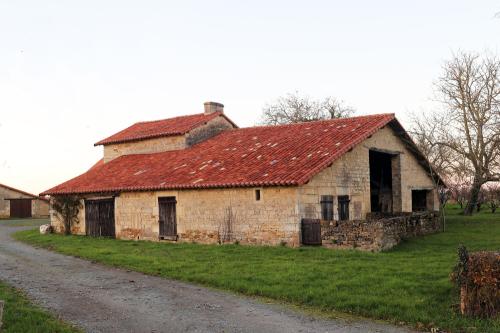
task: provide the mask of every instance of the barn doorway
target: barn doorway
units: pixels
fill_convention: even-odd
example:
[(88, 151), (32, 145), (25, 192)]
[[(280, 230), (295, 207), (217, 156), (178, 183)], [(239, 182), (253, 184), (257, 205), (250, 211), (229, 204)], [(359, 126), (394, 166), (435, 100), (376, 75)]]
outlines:
[(115, 237), (114, 201), (115, 199), (103, 199), (99, 200), (85, 200), (85, 221), (86, 235), (94, 237)]
[(370, 181), (371, 212), (376, 212), (389, 213), (393, 212), (393, 193), (392, 188), (393, 184), (392, 180), (393, 176), (392, 167), (392, 161), (393, 155), (391, 154), (370, 150), (369, 155)]
[(159, 235), (160, 239), (177, 240), (177, 234), (176, 211), (176, 204), (177, 202), (175, 197), (158, 197), (159, 209)]
[(28, 218), (32, 217), (32, 199), (9, 199), (10, 201), (10, 217), (13, 218)]

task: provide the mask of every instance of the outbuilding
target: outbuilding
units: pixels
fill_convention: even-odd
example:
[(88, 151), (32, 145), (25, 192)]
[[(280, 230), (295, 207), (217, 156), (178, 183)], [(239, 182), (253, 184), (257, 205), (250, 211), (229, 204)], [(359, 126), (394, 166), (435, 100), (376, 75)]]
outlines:
[(38, 218), (49, 217), (49, 200), (45, 198), (2, 184), (0, 184), (0, 218), (31, 218), (29, 217)]
[[(206, 102), (204, 113), (135, 124), (95, 144), (104, 147), (103, 158), (85, 173), (42, 193), (50, 196), (71, 195), (80, 197), (83, 206), (77, 223), (72, 226), (72, 233), (121, 238), (216, 243), (237, 241), (243, 244), (287, 245), (296, 246), (315, 242), (351, 246), (350, 240), (364, 241), (367, 249), (383, 249), (400, 240), (380, 240), (393, 231), (399, 239), (405, 236), (399, 230), (411, 230), (414, 235), (438, 230), (435, 213), (439, 208), (436, 184), (441, 181), (393, 114), (381, 114), (286, 125), (239, 128), (224, 114), (222, 103)], [(51, 214), (51, 222), (55, 230), (62, 231), (63, 225), (58, 214)], [(380, 224), (380, 218), (401, 217), (388, 232), (386, 223)], [(414, 231), (416, 214), (422, 231)]]

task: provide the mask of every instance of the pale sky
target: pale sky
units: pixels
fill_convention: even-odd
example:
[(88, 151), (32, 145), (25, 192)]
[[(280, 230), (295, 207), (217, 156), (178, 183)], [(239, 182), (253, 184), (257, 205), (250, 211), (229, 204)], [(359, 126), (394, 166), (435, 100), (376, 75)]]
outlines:
[(93, 147), (94, 143), (138, 121), (160, 119), (203, 112), (203, 102), (210, 100), (223, 103), (227, 115), (242, 127), (257, 124), (263, 105), (289, 92), (297, 91), (315, 98), (334, 96), (342, 99), (357, 109), (357, 114), (393, 113), (408, 126), (408, 114), (431, 109), (432, 83), (440, 75), (442, 63), (456, 50), (498, 52), (500, 43), (500, 19), (494, 17), (500, 10), (500, 1), (271, 1), (44, 1), (0, 0), (0, 182), (34, 193), (38, 193), (80, 174), (102, 157), (102, 147)]

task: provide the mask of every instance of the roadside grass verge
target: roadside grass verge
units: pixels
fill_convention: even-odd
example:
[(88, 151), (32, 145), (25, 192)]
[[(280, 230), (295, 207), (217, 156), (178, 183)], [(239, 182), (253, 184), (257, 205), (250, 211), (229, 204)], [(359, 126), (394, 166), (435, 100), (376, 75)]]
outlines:
[(5, 301), (5, 306), (3, 316), (3, 325), (0, 331), (3, 333), (60, 333), (81, 332), (81, 331), (57, 319), (46, 311), (31, 303), (23, 293), (5, 284), (0, 282), (0, 300)]
[(176, 244), (91, 238), (79, 236), (41, 235), (35, 230), (18, 232), (15, 236), (18, 240), (65, 254), (93, 260), (109, 265), (232, 291), (253, 296), (260, 296), (317, 310), (322, 312), (337, 311), (383, 320), (399, 324), (408, 324), (421, 329), (436, 327), (457, 332), (500, 332), (500, 320), (485, 320), (465, 318), (458, 314), (458, 294), (448, 279), (457, 258), (457, 247), (462, 243), (471, 251), (500, 249), (500, 214), (492, 214), (485, 211), (471, 217), (460, 216), (458, 207), (448, 207), (447, 232), (405, 241), (391, 251), (380, 253), (369, 253), (352, 250), (336, 250), (308, 247), (296, 248), (223, 245)]

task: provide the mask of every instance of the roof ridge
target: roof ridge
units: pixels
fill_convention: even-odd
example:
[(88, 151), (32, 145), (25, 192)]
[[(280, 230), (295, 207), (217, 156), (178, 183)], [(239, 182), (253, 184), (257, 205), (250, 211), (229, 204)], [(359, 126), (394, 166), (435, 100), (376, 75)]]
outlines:
[(282, 127), (295, 126), (311, 124), (315, 124), (327, 122), (335, 122), (350, 119), (354, 119), (373, 118), (383, 116), (391, 116), (395, 119), (395, 113), (381, 113), (377, 114), (363, 115), (349, 117), (345, 117), (329, 119), (322, 119), (311, 121), (306, 121), (293, 123), (270, 125), (261, 125), (253, 126), (238, 128), (238, 129), (261, 128), (273, 127), (274, 128)]
[[(154, 120), (142, 121), (137, 122), (131, 125), (132, 126), (138, 124), (147, 124), (151, 123), (160, 122), (168, 120), (172, 120), (181, 118), (185, 118), (194, 116), (198, 116), (205, 115), (204, 113), (195, 113), (197, 114), (193, 114), (181, 115), (168, 118)], [(206, 115), (219, 114), (223, 114), (219, 111)]]

